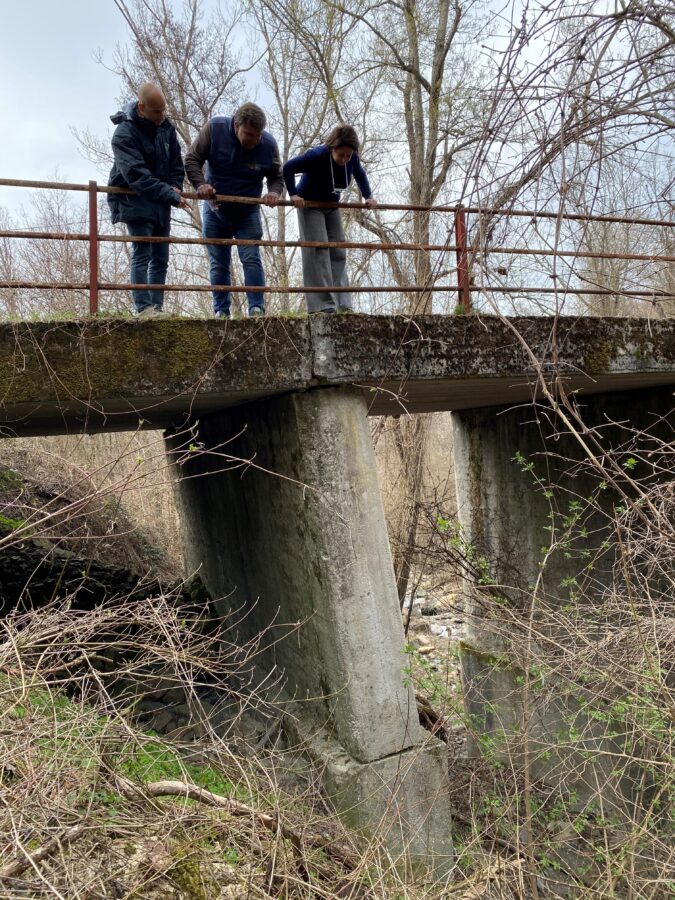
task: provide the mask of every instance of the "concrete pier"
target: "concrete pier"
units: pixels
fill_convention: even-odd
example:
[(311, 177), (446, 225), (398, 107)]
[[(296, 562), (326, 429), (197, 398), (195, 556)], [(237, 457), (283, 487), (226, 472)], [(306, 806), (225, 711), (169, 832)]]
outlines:
[[(223, 615), (234, 609), (247, 609), (239, 624), (242, 641), (267, 634), (259, 663), (264, 672), (282, 675), (298, 735), (324, 770), (327, 789), (349, 823), (368, 832), (386, 833), (389, 848), (440, 871), (449, 869), (452, 857), (444, 755), (420, 728), (414, 696), (406, 672), (403, 633), (364, 397), (352, 388), (325, 388), (250, 404), (202, 419), (189, 442), (200, 450), (186, 453), (184, 464), (175, 466), (188, 567), (199, 572)], [(167, 437), (167, 446), (174, 460), (186, 437)]]
[[(469, 624), (462, 654), (465, 707), (474, 727), (471, 752), (489, 751), (503, 759), (522, 763), (522, 753), (529, 749), (531, 770), (536, 777), (571, 790), (586, 800), (602, 788), (606, 799), (628, 794), (621, 737), (627, 730), (592, 707), (598, 691), (612, 682), (611, 664), (621, 666), (621, 658), (600, 649), (593, 670), (579, 673), (578, 685), (566, 659), (590, 657), (610, 631), (640, 625), (641, 597), (632, 605), (617, 602), (612, 590), (623, 583), (624, 571), (617, 572), (615, 510), (621, 499), (611, 480), (621, 480), (622, 466), (639, 466), (636, 476), (658, 479), (658, 452), (651, 471), (648, 452), (659, 440), (672, 441), (674, 420), (672, 388), (586, 396), (579, 405), (582, 421), (574, 438), (547, 405), (471, 410), (453, 413), (456, 485), (462, 537), (477, 575), (474, 584), (464, 587)], [(591, 467), (582, 443), (595, 450), (599, 464)], [(617, 453), (618, 475), (607, 462), (609, 452)]]

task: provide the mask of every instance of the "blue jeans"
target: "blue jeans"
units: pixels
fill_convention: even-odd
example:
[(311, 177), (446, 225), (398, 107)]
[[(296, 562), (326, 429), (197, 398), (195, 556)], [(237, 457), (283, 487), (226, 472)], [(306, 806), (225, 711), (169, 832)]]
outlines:
[[(130, 276), (132, 284), (165, 284), (169, 257), (169, 243), (142, 243), (132, 242)], [(161, 225), (145, 220), (137, 220), (126, 223), (130, 236), (169, 236), (171, 224)], [(164, 291), (132, 290), (132, 296), (137, 313), (151, 306), (161, 310), (163, 306)]]
[[(259, 206), (248, 206), (233, 204), (222, 205), (217, 213), (206, 202), (203, 206), (203, 236), (210, 238), (234, 238), (255, 240), (262, 238), (262, 225)], [(226, 245), (207, 245), (210, 262), (210, 284), (215, 285), (230, 285), (231, 252), (233, 247)], [(259, 246), (238, 246), (238, 254), (243, 267), (245, 286), (265, 286), (265, 280)], [(231, 293), (224, 291), (213, 291), (214, 313), (230, 313)], [(247, 292), (249, 313), (256, 308), (264, 310), (264, 293)]]

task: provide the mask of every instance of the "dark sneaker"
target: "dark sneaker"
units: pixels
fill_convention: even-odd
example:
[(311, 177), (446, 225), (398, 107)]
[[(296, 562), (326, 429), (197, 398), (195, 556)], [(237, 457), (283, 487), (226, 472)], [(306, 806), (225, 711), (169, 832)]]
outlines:
[(254, 307), (249, 310), (249, 317), (257, 317), (266, 315), (263, 308), (259, 307)]
[(340, 314), (355, 314), (356, 312), (353, 308), (349, 307), (341, 307), (336, 311)]

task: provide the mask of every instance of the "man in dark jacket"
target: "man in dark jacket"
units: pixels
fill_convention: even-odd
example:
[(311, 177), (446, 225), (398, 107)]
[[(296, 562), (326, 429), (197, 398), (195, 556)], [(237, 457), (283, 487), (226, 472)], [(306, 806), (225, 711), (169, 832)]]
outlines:
[[(169, 236), (170, 230), (171, 206), (190, 208), (181, 194), (184, 178), (183, 160), (174, 125), (165, 117), (166, 103), (163, 93), (157, 86), (147, 83), (140, 88), (137, 101), (110, 117), (116, 127), (112, 140), (114, 161), (108, 185), (132, 189), (135, 194), (108, 194), (112, 223), (124, 222), (131, 236)], [(169, 243), (132, 242), (130, 279), (134, 284), (165, 284), (168, 264)], [(132, 290), (136, 311), (140, 316), (156, 315), (163, 310), (164, 291)]]
[[(267, 192), (262, 201), (269, 207), (278, 205), (283, 189), (281, 161), (276, 141), (265, 129), (266, 119), (264, 112), (254, 103), (246, 103), (238, 108), (233, 117), (214, 117), (204, 126), (186, 154), (186, 174), (199, 196), (205, 199), (218, 195), (261, 198), (263, 179), (267, 180)], [(213, 238), (232, 238), (258, 240), (262, 238), (262, 225), (259, 204), (210, 202), (204, 203), (203, 236)], [(210, 280), (212, 285), (230, 285), (231, 245), (208, 245), (210, 261)], [(259, 246), (239, 245), (238, 251), (244, 272), (245, 286), (265, 286), (265, 281)], [(229, 318), (231, 298), (230, 292), (215, 290), (213, 294), (215, 317)], [(264, 315), (264, 293), (251, 291), (247, 293), (249, 316)], [(206, 163), (206, 178), (202, 169)]]

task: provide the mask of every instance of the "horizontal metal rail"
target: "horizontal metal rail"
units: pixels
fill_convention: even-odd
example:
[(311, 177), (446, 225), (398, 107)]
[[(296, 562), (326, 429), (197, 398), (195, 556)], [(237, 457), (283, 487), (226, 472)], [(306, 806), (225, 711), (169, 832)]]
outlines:
[[(442, 244), (404, 242), (342, 241), (321, 241), (164, 236), (150, 237), (98, 233), (98, 194), (134, 194), (131, 190), (98, 185), (94, 180), (88, 184), (0, 179), (0, 186), (88, 192), (89, 233), (77, 233), (22, 230), (0, 230), (0, 238), (88, 242), (89, 249), (89, 282), (41, 282), (16, 279), (0, 282), (0, 289), (61, 290), (88, 291), (90, 315), (98, 313), (98, 292), (138, 290), (162, 291), (303, 294), (324, 293), (327, 286), (266, 286), (187, 284), (150, 285), (130, 283), (99, 283), (99, 244), (103, 242), (200, 245), (360, 249), (368, 251), (408, 251), (428, 253), (455, 252), (458, 284), (374, 285), (358, 285), (331, 287), (334, 293), (419, 294), (446, 292), (456, 293), (459, 307), (470, 312), (472, 295), (477, 292), (499, 294), (542, 295), (561, 294), (627, 297), (655, 301), (675, 299), (675, 294), (662, 290), (636, 290), (589, 287), (576, 288), (559, 284), (552, 287), (541, 287), (470, 284), (469, 256), (481, 255), (484, 259), (498, 255), (564, 258), (621, 260), (670, 265), (675, 262), (675, 256), (668, 254), (620, 253), (526, 247), (499, 247), (469, 246), (466, 214), (528, 217), (533, 223), (540, 219), (548, 219), (672, 227), (675, 222), (647, 218), (576, 214), (547, 210), (541, 211), (452, 206), (424, 206), (412, 204), (378, 204), (377, 209), (453, 214), (454, 245), (448, 240)], [(364, 203), (304, 201), (307, 207), (368, 209)], [(256, 205), (265, 203), (262, 198), (214, 195), (217, 202)], [(200, 199), (196, 193), (182, 192), (183, 198)], [(285, 200), (276, 205), (293, 206), (291, 201)], [(497, 273), (506, 275), (506, 270), (496, 268)]]
[[(636, 217), (626, 217), (577, 213), (565, 213), (561, 210), (530, 210), (473, 206), (455, 205), (430, 205), (377, 203), (377, 209), (381, 210), (454, 213), (461, 209), (467, 214), (527, 217), (534, 219), (549, 219), (588, 222), (599, 222), (666, 227), (675, 227), (675, 221)], [(89, 185), (74, 183), (4, 179), (0, 179), (0, 187), (16, 187), (89, 192)], [(367, 209), (366, 203), (305, 201), (308, 207), (328, 208)], [(207, 199), (221, 202), (254, 205), (264, 205), (264, 199), (227, 195), (218, 195)], [(96, 184), (96, 193), (119, 194), (134, 194), (132, 190)], [(188, 199), (203, 200), (208, 198), (199, 197), (195, 192), (183, 192), (182, 195)], [(278, 205), (291, 206), (295, 205), (289, 200), (281, 200)]]
[[(326, 292), (326, 286), (283, 286), (218, 285), (204, 284), (195, 285), (177, 284), (154, 284), (110, 283), (100, 282), (98, 288), (102, 291), (112, 291), (131, 290), (203, 292), (219, 291), (237, 293), (305, 293)], [(472, 292), (512, 293), (531, 294), (561, 294), (635, 297), (653, 299), (675, 299), (675, 294), (663, 291), (639, 290), (619, 290), (600, 288), (572, 288), (564, 286), (550, 288), (478, 285), (470, 285), (468, 289)], [(331, 293), (397, 293), (458, 292), (459, 285), (435, 285), (376, 286), (334, 286), (330, 288)], [(62, 282), (0, 281), (0, 289), (71, 290), (88, 290), (89, 282)]]
[[(431, 244), (340, 241), (336, 242), (306, 241), (285, 241), (268, 239), (206, 238), (139, 236), (98, 234), (98, 242), (136, 243), (165, 243), (181, 245), (209, 245), (242, 246), (335, 248), (377, 250), (403, 250), (433, 252), (448, 252), (460, 250), (460, 246), (453, 244)], [(654, 262), (675, 262), (675, 255), (604, 253), (586, 251), (501, 247), (484, 248), (468, 245), (465, 250), (470, 253), (537, 256), (591, 259), (609, 259)], [(37, 239), (87, 242), (90, 238), (88, 233), (40, 232), (34, 231), (0, 230), (0, 238)]]

